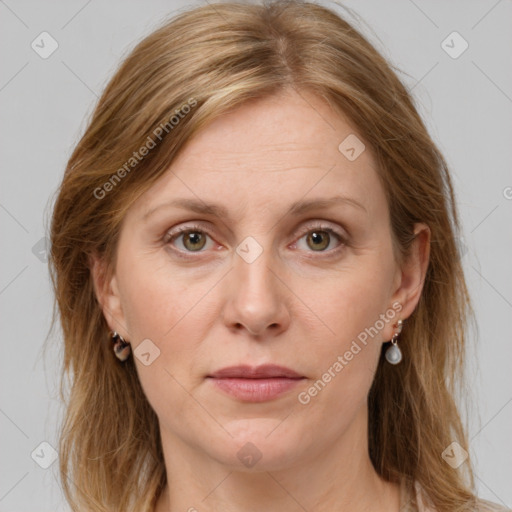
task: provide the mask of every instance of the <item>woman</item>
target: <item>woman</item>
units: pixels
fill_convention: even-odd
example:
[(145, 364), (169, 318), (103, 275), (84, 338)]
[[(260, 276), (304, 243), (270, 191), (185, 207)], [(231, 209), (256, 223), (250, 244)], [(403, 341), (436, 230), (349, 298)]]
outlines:
[(67, 414), (61, 431), (60, 466), (65, 494), (74, 510), (117, 511), (325, 511), (344, 510), (427, 511), (505, 510), (475, 497), (467, 439), (454, 399), (456, 379), (462, 375), (466, 322), (472, 312), (456, 245), (459, 227), (452, 186), (445, 161), (432, 141), (408, 93), (389, 66), (364, 37), (331, 10), (308, 2), (279, 2), (263, 5), (222, 3), (186, 11), (143, 40), (126, 59), (105, 90), (82, 139), (70, 158), (53, 213), (51, 264), (65, 342), (64, 374), (71, 377)]

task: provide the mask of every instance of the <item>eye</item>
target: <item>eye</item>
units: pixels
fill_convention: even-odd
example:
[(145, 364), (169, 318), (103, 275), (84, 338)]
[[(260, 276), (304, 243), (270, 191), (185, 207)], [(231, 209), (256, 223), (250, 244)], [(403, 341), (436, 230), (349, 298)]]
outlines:
[(181, 239), (182, 248), (178, 247), (179, 250), (183, 252), (201, 252), (206, 245), (208, 234), (198, 226), (181, 226), (176, 229), (174, 233), (170, 233), (165, 236), (164, 242), (167, 244), (172, 244), (177, 240)]
[[(178, 254), (182, 253), (185, 258), (186, 253), (194, 253), (205, 252), (202, 250), (211, 248), (213, 241), (210, 236), (202, 227), (195, 225), (185, 225), (177, 228), (172, 232), (166, 234), (164, 238), (164, 243), (174, 246)], [(300, 243), (305, 237), (305, 242), (308, 248), (315, 252), (321, 252), (336, 253), (343, 248), (346, 242), (345, 237), (330, 226), (326, 226), (322, 224), (313, 226), (309, 226), (307, 230), (302, 232), (301, 236), (293, 245), (294, 247), (300, 245)], [(338, 246), (327, 250), (333, 243), (335, 238), (338, 240)], [(179, 241), (181, 247), (176, 245), (175, 241)], [(210, 246), (206, 246), (210, 238)]]
[[(310, 226), (306, 233), (301, 236), (301, 238), (293, 245), (298, 245), (301, 240), (305, 239), (306, 246), (314, 251), (312, 252), (334, 252), (340, 249), (340, 246), (344, 246), (345, 239), (341, 233), (339, 233), (331, 227), (322, 225), (318, 225), (311, 228)], [(339, 243), (337, 247), (326, 250), (333, 244), (333, 238), (337, 239)]]

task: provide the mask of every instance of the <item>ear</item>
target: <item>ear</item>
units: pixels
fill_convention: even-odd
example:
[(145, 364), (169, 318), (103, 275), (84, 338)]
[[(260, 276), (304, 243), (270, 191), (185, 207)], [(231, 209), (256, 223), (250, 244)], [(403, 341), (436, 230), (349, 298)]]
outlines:
[(105, 261), (97, 255), (94, 255), (89, 258), (91, 275), (97, 300), (101, 308), (106, 321), (110, 329), (117, 332), (127, 341), (129, 340), (129, 335), (122, 306), (117, 280), (115, 273), (110, 272)]
[[(430, 229), (425, 223), (416, 223), (414, 226), (414, 232), (415, 238), (411, 244), (409, 252), (402, 265), (397, 269), (393, 285), (394, 292), (391, 299), (391, 304), (399, 303), (402, 308), (397, 314), (396, 320), (401, 319), (404, 321), (412, 314), (420, 299), (429, 263), (430, 249), (430, 242), (431, 234)], [(396, 330), (393, 324), (390, 338)]]

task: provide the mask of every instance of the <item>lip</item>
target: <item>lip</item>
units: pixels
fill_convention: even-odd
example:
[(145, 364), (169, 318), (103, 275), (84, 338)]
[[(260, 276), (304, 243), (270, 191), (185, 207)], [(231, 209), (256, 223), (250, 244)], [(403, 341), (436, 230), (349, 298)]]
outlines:
[(217, 371), (207, 376), (214, 378), (235, 378), (256, 379), (275, 378), (284, 377), (292, 379), (304, 378), (296, 372), (287, 367), (270, 364), (265, 364), (256, 367), (252, 367), (248, 365), (242, 365), (227, 367)]
[(295, 387), (305, 377), (290, 369), (282, 366), (274, 365), (263, 365), (256, 367), (252, 367), (248, 365), (240, 365), (221, 369), (207, 376), (218, 389), (233, 397), (245, 402), (263, 402), (275, 399)]

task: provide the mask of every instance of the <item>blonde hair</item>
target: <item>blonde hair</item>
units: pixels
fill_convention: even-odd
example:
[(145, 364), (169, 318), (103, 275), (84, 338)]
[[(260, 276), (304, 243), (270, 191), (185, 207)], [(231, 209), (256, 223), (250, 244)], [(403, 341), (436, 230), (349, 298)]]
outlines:
[[(122, 220), (129, 206), (161, 177), (188, 140), (217, 116), (249, 100), (268, 96), (290, 87), (298, 91), (311, 91), (347, 117), (372, 149), (389, 204), (393, 237), (399, 261), (407, 255), (416, 222), (425, 222), (431, 230), (430, 260), (420, 301), (406, 323), (399, 342), (405, 358), (400, 365), (390, 366), (380, 361), (369, 395), (369, 453), (376, 471), (387, 481), (419, 482), (439, 512), (463, 511), (473, 500), (474, 481), (469, 460), (457, 472), (440, 455), (454, 440), (467, 449), (467, 439), (455, 401), (463, 373), (467, 319), (473, 314), (458, 252), (459, 223), (447, 164), (428, 133), (409, 94), (386, 61), (359, 32), (330, 9), (309, 2), (283, 1), (264, 4), (219, 3), (184, 11), (140, 42), (124, 61), (102, 94), (85, 132), (69, 160), (52, 215), (50, 265), (64, 339), (61, 396), (68, 404), (60, 435), (60, 469), (64, 493), (74, 511), (151, 511), (167, 481), (157, 417), (147, 401), (138, 379), (133, 357), (122, 366), (113, 354), (108, 328), (95, 295), (90, 269), (91, 255), (100, 255), (112, 270)], [(129, 159), (151, 139), (156, 145), (135, 164)], [(64, 390), (67, 375), (70, 386), (67, 395)], [(168, 121), (177, 114), (180, 120), (175, 124)]]

